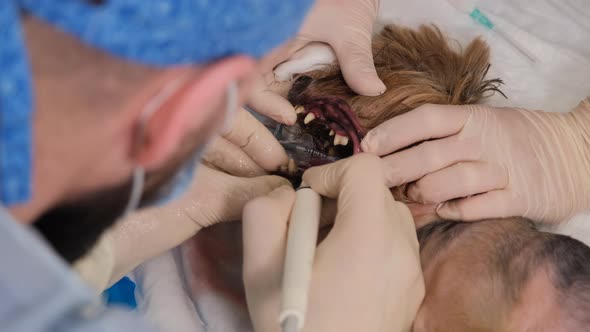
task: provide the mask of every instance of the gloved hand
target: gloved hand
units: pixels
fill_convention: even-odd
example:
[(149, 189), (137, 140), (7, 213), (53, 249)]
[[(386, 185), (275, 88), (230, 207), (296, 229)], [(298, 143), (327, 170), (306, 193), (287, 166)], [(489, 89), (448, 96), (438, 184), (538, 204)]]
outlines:
[(288, 125), (292, 125), (296, 122), (297, 118), (294, 108), (281, 94), (275, 91), (276, 83), (271, 71), (270, 73), (263, 74), (259, 74), (254, 82), (253, 91), (247, 103), (249, 107), (257, 112), (273, 119), (278, 122)]
[[(408, 197), (420, 203), (440, 203), (437, 212), (441, 218), (456, 220), (473, 220), (502, 217), (521, 216), (542, 222), (559, 222), (590, 207), (590, 99), (586, 99), (571, 113), (549, 113), (519, 109), (478, 106), (446, 106), (426, 105), (386, 122), (369, 132), (362, 144), (364, 151), (382, 155), (386, 171), (387, 184), (391, 187), (415, 181), (408, 189)], [(387, 155), (402, 148), (427, 139), (432, 140), (408, 149)]]
[(238, 177), (217, 171), (201, 165), (190, 189), (183, 197), (164, 206), (143, 210), (129, 216), (103, 235), (95, 249), (87, 256), (75, 264), (75, 268), (96, 290), (100, 292), (118, 280), (144, 261), (160, 254), (178, 245), (194, 235), (201, 229), (219, 222), (235, 220), (239, 220), (244, 206), (249, 200), (266, 194), (278, 187), (289, 184), (286, 179), (275, 176), (263, 176), (251, 178)]
[(379, 0), (318, 0), (306, 19), (300, 32), (294, 40), (283, 46), (281, 51), (275, 55), (274, 65), (286, 60), (297, 51), (310, 42), (321, 42), (329, 44), (334, 50), (345, 79), (351, 88), (358, 94), (372, 96), (379, 95), (385, 91), (385, 85), (378, 77), (375, 70), (372, 52), (372, 40), (373, 26), (376, 19), (379, 7)]
[[(308, 170), (304, 175), (304, 181), (323, 196), (337, 199), (338, 211), (332, 231), (318, 247), (313, 268), (307, 317), (303, 331), (409, 331), (424, 295), (424, 286), (420, 264), (418, 243), (411, 215), (404, 205), (394, 200), (385, 186), (381, 163), (377, 157), (366, 154), (360, 154), (345, 160)], [(286, 243), (287, 222), (295, 197), (293, 189), (284, 185), (266, 196), (253, 200), (245, 206), (243, 218), (244, 258), (244, 279), (247, 300), (255, 331), (260, 332), (280, 331), (279, 323), (281, 282)]]
[[(372, 40), (373, 26), (379, 9), (379, 0), (318, 0), (310, 12), (299, 33), (292, 41), (274, 51), (264, 59), (259, 69), (261, 75), (248, 104), (255, 110), (285, 124), (294, 124), (296, 117), (294, 109), (286, 100), (270, 90), (269, 85), (275, 80), (271, 72), (277, 65), (289, 59), (308, 44), (319, 42), (329, 44), (334, 51), (345, 79), (349, 86), (356, 92), (362, 95), (375, 96), (383, 93), (386, 88), (384, 84), (377, 75), (374, 65), (372, 50)], [(322, 51), (321, 62), (331, 58), (331, 52)]]
[(182, 198), (163, 207), (147, 209), (134, 214), (119, 223), (105, 234), (88, 254), (74, 264), (74, 269), (99, 293), (144, 261), (178, 245), (195, 234), (202, 228), (218, 222), (236, 220), (241, 216), (242, 208), (248, 200), (267, 193), (279, 186), (289, 182), (285, 179), (273, 176), (262, 176), (268, 171), (274, 170), (287, 163), (287, 156), (284, 150), (268, 130), (248, 112), (240, 108), (221, 134), (208, 148), (202, 160), (208, 165), (231, 175), (201, 165), (189, 191)]
[(269, 130), (252, 115), (247, 111), (240, 108), (232, 121), (231, 129), (222, 133), (220, 136), (215, 138), (208, 147), (203, 159), (205, 163), (215, 168), (236, 176), (250, 177), (264, 175), (269, 171), (273, 171), (278, 170), (281, 165), (286, 165), (288, 161), (286, 152)]

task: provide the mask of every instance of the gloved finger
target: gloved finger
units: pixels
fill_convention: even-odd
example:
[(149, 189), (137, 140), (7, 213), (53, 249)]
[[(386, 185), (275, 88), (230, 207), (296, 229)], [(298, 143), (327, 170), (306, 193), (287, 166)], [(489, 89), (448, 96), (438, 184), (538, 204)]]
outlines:
[(331, 231), (337, 214), (338, 213), (337, 208), (337, 200), (325, 197), (322, 197), (322, 209), (320, 217), (320, 227), (318, 235), (318, 245), (322, 242)]
[(242, 219), (243, 227), (244, 282), (248, 285), (247, 289), (256, 286), (270, 288), (268, 284), (270, 278), (276, 283), (280, 277), (283, 265), (286, 242), (288, 220), (295, 198), (295, 191), (289, 186), (281, 186), (266, 196), (253, 200), (245, 206)]
[(421, 106), (409, 112), (390, 119), (368, 132), (361, 144), (363, 151), (377, 154), (381, 156), (386, 155), (415, 143), (430, 139), (450, 136), (459, 132), (463, 127), (471, 113), (461, 106), (449, 105), (429, 105)]
[(244, 177), (252, 177), (265, 175), (266, 171), (252, 160), (244, 151), (234, 144), (222, 137), (218, 137), (210, 144), (206, 152), (203, 156), (203, 162), (207, 163), (216, 168), (232, 175)]
[(436, 221), (440, 221), (440, 217), (437, 215), (436, 210), (438, 204), (426, 204), (408, 203), (407, 205), (412, 215), (416, 229), (429, 224)]
[(239, 147), (255, 162), (261, 167), (268, 171), (272, 171), (276, 170), (282, 165), (286, 165), (288, 161), (287, 155), (283, 148), (269, 130), (251, 114), (244, 109), (240, 109), (236, 114), (236, 118), (232, 127), (229, 132), (223, 133), (223, 137)]
[[(279, 176), (262, 176), (251, 178), (237, 177), (203, 167), (199, 172), (197, 180), (197, 187), (201, 184), (208, 187), (199, 188), (198, 194), (194, 195), (190, 195), (171, 206), (171, 213), (182, 213), (201, 226), (206, 227), (219, 222), (228, 221), (239, 220), (241, 216), (244, 206), (251, 200), (265, 195), (277, 188), (289, 184), (288, 180)], [(216, 180), (205, 183), (205, 177), (216, 177)], [(206, 202), (207, 206), (203, 206), (203, 202)]]
[(320, 217), (320, 225), (323, 226), (331, 224), (333, 224), (336, 217), (338, 211), (337, 208), (337, 200), (325, 197), (323, 197), (322, 200), (322, 209)]
[(329, 65), (333, 64), (336, 60), (336, 56), (333, 50), (328, 44), (317, 42), (313, 42), (308, 44), (294, 54), (286, 61), (278, 65), (274, 70), (274, 76), (276, 81), (280, 82), (287, 81), (291, 81), (295, 75), (324, 68)]
[[(386, 89), (385, 85), (378, 76), (375, 68), (372, 51), (371, 37), (370, 33), (365, 36), (359, 36), (359, 38), (347, 37), (346, 41), (342, 43), (333, 43), (331, 44), (335, 51), (343, 75), (350, 88), (360, 95), (371, 96), (376, 96), (384, 93)], [(364, 32), (357, 32), (361, 34)]]
[(416, 252), (418, 252), (418, 246), (415, 229), (415, 223), (413, 217), (412, 211), (409, 206), (401, 202), (397, 202), (392, 199), (388, 200), (389, 204), (387, 204), (389, 211), (388, 215), (391, 227), (390, 228), (391, 231), (398, 234), (405, 234), (404, 238), (408, 239), (412, 239), (416, 240)]
[(425, 204), (430, 203), (439, 203), (458, 198), (479, 194), (493, 190), (502, 189), (508, 184), (508, 174), (506, 169), (490, 163), (480, 162), (470, 162), (464, 163), (460, 162), (451, 166), (425, 176), (415, 183), (410, 185), (407, 191), (409, 197), (412, 201)]
[(145, 209), (131, 215), (120, 222), (108, 233), (112, 238), (115, 265), (112, 280), (117, 280), (144, 261), (178, 245), (194, 235), (202, 228), (223, 221), (239, 220), (241, 216), (244, 205), (250, 200), (267, 194), (276, 188), (290, 183), (286, 179), (276, 176), (265, 176), (253, 178), (246, 178), (236, 177), (209, 168), (205, 166), (201, 166), (198, 171), (196, 180), (197, 186), (181, 198), (161, 207)]
[(389, 188), (417, 180), (428, 174), (439, 170), (461, 161), (470, 161), (475, 160), (478, 156), (479, 146), (471, 140), (464, 139), (460, 140), (453, 136), (442, 139), (424, 142), (419, 145), (382, 158), (385, 172), (386, 184)]
[(349, 227), (354, 230), (367, 234), (366, 229), (372, 225), (360, 221), (367, 220), (367, 213), (371, 214), (371, 219), (377, 221), (382, 220), (386, 202), (385, 195), (392, 199), (390, 193), (386, 191), (383, 183), (384, 179), (381, 161), (377, 156), (368, 154), (358, 154), (352, 157), (330, 164), (312, 168), (306, 171), (303, 176), (303, 181), (319, 194), (331, 198), (337, 198), (338, 213), (336, 220), (335, 227)]
[(297, 118), (294, 108), (287, 100), (269, 89), (263, 79), (264, 78), (259, 78), (256, 82), (254, 93), (251, 96), (247, 104), (255, 111), (283, 124), (292, 125), (296, 122)]
[(513, 199), (506, 190), (497, 190), (466, 198), (445, 202), (437, 208), (437, 215), (446, 220), (469, 221), (476, 221), (484, 219), (509, 217), (522, 214), (517, 211), (512, 211), (511, 203)]
[(263, 73), (270, 72), (279, 64), (287, 60), (296, 52), (305, 46), (309, 41), (299, 37), (297, 37), (274, 49), (261, 60), (258, 66), (259, 72)]

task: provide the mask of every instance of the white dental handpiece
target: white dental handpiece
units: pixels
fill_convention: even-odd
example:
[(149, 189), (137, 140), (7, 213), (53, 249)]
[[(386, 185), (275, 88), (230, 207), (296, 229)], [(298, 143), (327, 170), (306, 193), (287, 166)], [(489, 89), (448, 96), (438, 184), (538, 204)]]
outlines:
[(283, 272), (281, 313), (279, 318), (283, 332), (296, 332), (302, 329), (305, 319), (308, 301), (308, 296), (317, 241), (321, 209), (321, 196), (315, 192), (303, 183), (296, 192), (296, 199), (291, 213), (288, 233), (286, 255)]

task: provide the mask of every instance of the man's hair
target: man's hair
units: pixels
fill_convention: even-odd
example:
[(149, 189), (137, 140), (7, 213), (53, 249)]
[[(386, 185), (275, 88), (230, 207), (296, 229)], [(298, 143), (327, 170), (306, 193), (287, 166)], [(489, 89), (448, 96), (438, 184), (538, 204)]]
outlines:
[[(562, 321), (570, 330), (581, 331), (587, 329), (590, 325), (590, 263), (590, 247), (579, 241), (565, 235), (540, 232), (529, 220), (518, 218), (488, 220), (475, 223), (464, 223), (453, 221), (440, 221), (422, 227), (417, 231), (421, 249), (433, 254), (429, 257), (430, 263), (451, 246), (465, 244), (464, 250), (474, 250), (472, 244), (460, 243), (464, 241), (475, 241), (483, 248), (490, 248), (486, 255), (482, 253), (480, 260), (484, 262), (481, 273), (488, 283), (492, 283), (497, 296), (486, 296), (484, 285), (479, 285), (480, 297), (474, 300), (480, 304), (475, 307), (466, 305), (457, 309), (463, 311), (457, 314), (465, 323), (457, 321), (455, 327), (463, 326), (465, 331), (469, 330), (465, 324), (472, 323), (478, 319), (468, 319), (481, 314), (481, 308), (497, 319), (491, 312), (501, 312), (500, 316), (508, 319), (510, 310), (517, 305), (528, 282), (543, 269), (547, 269), (556, 297), (557, 304), (561, 309)], [(480, 223), (486, 223), (485, 231), (477, 230)], [(469, 328), (483, 328), (472, 324)]]
[(421, 227), (417, 231), (417, 235), (420, 247), (424, 247), (429, 240), (435, 236), (441, 238), (437, 241), (438, 245), (432, 250), (435, 252), (440, 252), (449, 246), (453, 240), (457, 238), (466, 228), (468, 224), (457, 221), (436, 221)]
[(583, 243), (567, 236), (555, 234), (550, 234), (546, 238), (540, 251), (540, 255), (550, 268), (552, 283), (558, 294), (558, 301), (563, 311), (568, 317), (568, 323), (572, 331), (579, 331), (588, 330), (590, 326), (590, 248)]

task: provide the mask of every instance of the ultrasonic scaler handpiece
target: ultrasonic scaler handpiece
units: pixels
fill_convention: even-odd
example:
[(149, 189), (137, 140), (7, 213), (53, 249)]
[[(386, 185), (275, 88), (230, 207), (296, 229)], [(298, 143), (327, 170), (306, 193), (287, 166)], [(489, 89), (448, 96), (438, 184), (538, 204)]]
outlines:
[(295, 202), (291, 213), (288, 234), (286, 254), (283, 273), (280, 322), (284, 332), (295, 332), (301, 330), (304, 325), (308, 302), (308, 296), (318, 235), (321, 210), (321, 196), (304, 184), (297, 190)]

